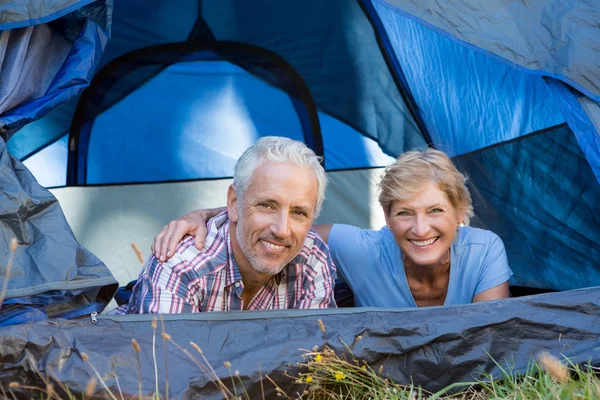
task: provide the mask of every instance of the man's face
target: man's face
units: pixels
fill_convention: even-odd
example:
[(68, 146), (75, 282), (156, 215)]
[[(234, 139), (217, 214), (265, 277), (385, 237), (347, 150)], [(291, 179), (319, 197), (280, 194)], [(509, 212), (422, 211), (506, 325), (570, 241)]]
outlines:
[(239, 260), (236, 253), (236, 261), (241, 264), (249, 263), (256, 272), (269, 275), (276, 275), (298, 254), (302, 247), (306, 236), (311, 227), (314, 217), (318, 194), (316, 177), (309, 168), (295, 165), (266, 162), (257, 169), (240, 205), (234, 190), (231, 186), (228, 195), (228, 210), (231, 221), (236, 224), (236, 239), (245, 260)]

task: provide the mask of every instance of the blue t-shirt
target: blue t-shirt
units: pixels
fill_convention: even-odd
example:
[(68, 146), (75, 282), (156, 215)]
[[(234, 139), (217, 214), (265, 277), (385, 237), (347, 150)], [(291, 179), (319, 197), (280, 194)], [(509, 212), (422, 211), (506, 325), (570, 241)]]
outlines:
[[(353, 226), (338, 224), (334, 224), (330, 232), (328, 242), (332, 256), (342, 277), (353, 290), (357, 306), (387, 307), (392, 308), (417, 307), (409, 287), (405, 272), (400, 249), (389, 228), (385, 227), (378, 231), (361, 229)], [(501, 239), (495, 234), (486, 230), (469, 227), (460, 227), (451, 246), (450, 276), (447, 294), (444, 305), (463, 304), (471, 303), (475, 295), (505, 282), (513, 275), (508, 265), (505, 249)]]

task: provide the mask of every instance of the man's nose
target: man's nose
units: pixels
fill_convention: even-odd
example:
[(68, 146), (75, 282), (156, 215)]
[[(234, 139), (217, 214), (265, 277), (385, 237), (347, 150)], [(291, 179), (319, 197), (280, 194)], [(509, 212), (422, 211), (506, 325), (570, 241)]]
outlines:
[(290, 229), (289, 218), (288, 214), (284, 212), (280, 212), (275, 216), (270, 228), (272, 233), (279, 238), (283, 239), (289, 237), (290, 233)]

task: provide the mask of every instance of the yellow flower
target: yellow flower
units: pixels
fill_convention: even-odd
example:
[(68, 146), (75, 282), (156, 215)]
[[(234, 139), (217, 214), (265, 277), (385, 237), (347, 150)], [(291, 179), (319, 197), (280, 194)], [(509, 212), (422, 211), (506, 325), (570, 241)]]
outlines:
[(346, 378), (346, 377), (341, 371), (337, 371), (334, 375), (336, 381), (340, 381)]
[(322, 356), (321, 354), (317, 354), (314, 359), (317, 362), (321, 362), (323, 357)]
[(305, 379), (306, 383), (311, 383), (313, 381), (313, 377), (309, 375), (309, 377), (308, 375)]

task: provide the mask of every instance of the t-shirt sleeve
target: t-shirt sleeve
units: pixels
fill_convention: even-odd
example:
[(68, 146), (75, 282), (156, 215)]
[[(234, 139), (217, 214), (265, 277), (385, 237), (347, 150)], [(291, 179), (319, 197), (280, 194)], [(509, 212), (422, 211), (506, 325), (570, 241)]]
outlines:
[(373, 244), (379, 232), (375, 231), (361, 229), (350, 225), (338, 224), (334, 224), (329, 234), (329, 247), (334, 261), (336, 265), (339, 276), (353, 288), (358, 283), (364, 282), (373, 272), (374, 261), (378, 257), (373, 253), (377, 250)]
[(513, 273), (509, 266), (505, 249), (502, 240), (496, 235), (490, 232), (491, 235), (489, 244), (486, 248), (486, 252), (483, 257), (483, 261), (480, 269), (477, 286), (475, 291), (475, 295), (499, 285), (509, 280)]

